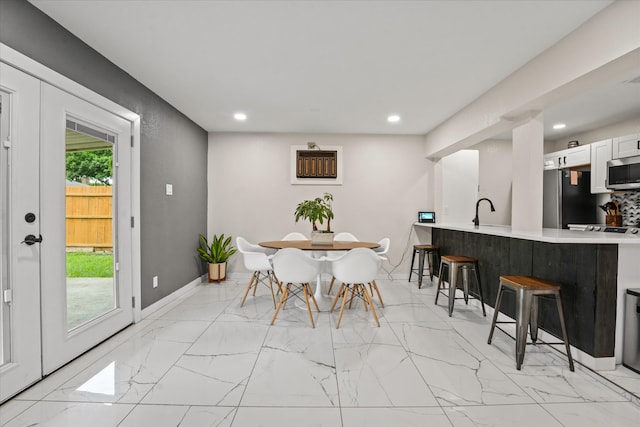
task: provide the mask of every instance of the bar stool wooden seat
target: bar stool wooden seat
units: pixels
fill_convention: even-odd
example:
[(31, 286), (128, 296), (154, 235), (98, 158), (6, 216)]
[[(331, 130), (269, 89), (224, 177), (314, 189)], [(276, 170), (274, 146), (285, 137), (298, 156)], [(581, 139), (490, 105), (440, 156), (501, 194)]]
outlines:
[[(571, 371), (574, 371), (574, 365), (570, 349), (560, 295), (561, 285), (530, 276), (500, 276), (499, 286), (493, 319), (487, 344), (491, 344), (493, 333), (497, 323), (515, 323), (516, 327), (516, 366), (519, 371), (524, 359), (525, 349), (527, 344), (527, 329), (529, 329), (532, 341), (531, 345), (537, 342), (538, 329), (537, 317), (538, 311), (538, 296), (550, 296), (555, 298), (562, 332), (562, 337)], [(516, 317), (515, 322), (498, 322), (497, 319), (505, 288), (514, 291), (516, 298)], [(558, 342), (552, 343), (541, 343), (546, 345), (563, 344)], [(514, 339), (508, 332), (498, 326), (498, 328)]]
[[(424, 245), (418, 244), (413, 246), (413, 252), (410, 269), (409, 283), (411, 280), (412, 273), (416, 272), (418, 275), (418, 287), (421, 288), (424, 271), (424, 266), (425, 256), (426, 256), (428, 265), (430, 280), (433, 280), (434, 264), (434, 254), (439, 254), (439, 246), (435, 245)], [(416, 254), (418, 255), (418, 268), (414, 268), (414, 265)]]
[[(446, 255), (441, 257), (440, 267), (438, 277), (438, 288), (436, 293), (435, 304), (437, 305), (438, 301), (438, 297), (440, 293), (448, 297), (448, 301), (449, 317), (451, 317), (453, 310), (455, 299), (464, 299), (466, 304), (468, 304), (469, 294), (469, 270), (474, 270), (475, 274), (478, 294), (479, 298), (474, 295), (470, 295), (474, 298), (480, 300), (484, 317), (486, 314), (480, 277), (478, 267), (478, 260), (474, 258), (464, 256)], [(462, 269), (463, 293), (463, 298), (455, 297), (457, 286), (458, 273)], [(448, 271), (449, 277), (449, 286), (448, 295), (441, 291), (444, 289), (443, 280), (445, 267)]]

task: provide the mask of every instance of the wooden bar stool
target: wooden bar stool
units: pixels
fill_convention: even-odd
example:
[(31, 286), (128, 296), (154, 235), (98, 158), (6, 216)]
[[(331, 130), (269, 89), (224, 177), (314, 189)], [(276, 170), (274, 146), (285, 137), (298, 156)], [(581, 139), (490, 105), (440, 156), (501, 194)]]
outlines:
[[(466, 304), (468, 304), (469, 294), (469, 270), (474, 270), (479, 298), (473, 295), (472, 297), (480, 300), (482, 305), (483, 315), (486, 316), (481, 283), (478, 267), (478, 260), (474, 258), (463, 256), (446, 255), (441, 257), (440, 267), (438, 277), (438, 287), (435, 300), (437, 306), (438, 297), (441, 292), (448, 297), (448, 301), (449, 317), (453, 316), (452, 315), (455, 299), (464, 299)], [(462, 269), (463, 293), (463, 298), (455, 298), (457, 286), (458, 273)], [(449, 275), (449, 289), (448, 294), (444, 294), (441, 289), (443, 289), (443, 278), (444, 268), (447, 268)]]
[[(435, 245), (413, 245), (413, 253), (410, 270), (409, 281), (410, 283), (412, 274), (415, 271), (418, 275), (418, 283), (419, 289), (421, 288), (423, 275), (424, 271), (425, 254), (427, 258), (430, 280), (433, 280), (434, 262), (434, 253), (439, 254), (439, 246)], [(419, 263), (418, 268), (414, 268), (415, 257), (417, 253), (419, 256)]]
[[(538, 325), (537, 321), (538, 307), (538, 299), (533, 297), (545, 295), (555, 297), (562, 333), (563, 342), (566, 349), (570, 370), (574, 372), (574, 365), (570, 349), (560, 295), (561, 285), (530, 276), (500, 276), (499, 286), (493, 319), (487, 344), (491, 344), (493, 333), (497, 323), (516, 323), (516, 358), (517, 370), (520, 370), (523, 362), (527, 340), (527, 329), (529, 329), (533, 345), (537, 340)], [(505, 289), (514, 290), (516, 298), (516, 317), (515, 322), (498, 322), (497, 318)], [(513, 338), (510, 334), (498, 326), (498, 328)], [(553, 343), (541, 343), (549, 345), (562, 343), (557, 342)]]

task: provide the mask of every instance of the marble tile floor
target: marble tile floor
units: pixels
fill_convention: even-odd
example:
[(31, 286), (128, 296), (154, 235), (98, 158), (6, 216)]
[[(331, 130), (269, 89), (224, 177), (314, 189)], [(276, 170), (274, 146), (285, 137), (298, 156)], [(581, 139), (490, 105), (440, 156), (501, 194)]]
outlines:
[(307, 312), (291, 304), (280, 314), (274, 326), (269, 325), (274, 309), (268, 292), (264, 287), (241, 308), (239, 304), (245, 281), (228, 280), (221, 284), (203, 283), (192, 292), (109, 339), (0, 407), (0, 425), (8, 427), (29, 426), (127, 427), (132, 426), (168, 427), (323, 426), (368, 427), (385, 426), (640, 426), (640, 375), (623, 368), (607, 373), (595, 373), (579, 365), (570, 373), (565, 357), (546, 346), (528, 346), (522, 371), (515, 370), (513, 341), (497, 330), (492, 345), (486, 343), (491, 317), (484, 318), (477, 304), (456, 304), (454, 315), (449, 319), (444, 303), (434, 306), (434, 285), (427, 282), (419, 291), (415, 282), (378, 280), (386, 307), (377, 306), (381, 324), (379, 329), (360, 303), (345, 312), (341, 327), (336, 331), (337, 311), (316, 313), (316, 329), (311, 329)]

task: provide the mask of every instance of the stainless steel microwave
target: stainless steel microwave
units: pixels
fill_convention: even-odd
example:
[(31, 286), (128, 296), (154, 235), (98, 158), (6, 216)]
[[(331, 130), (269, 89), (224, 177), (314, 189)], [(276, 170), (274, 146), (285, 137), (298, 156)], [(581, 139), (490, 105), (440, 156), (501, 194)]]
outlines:
[(607, 162), (607, 169), (606, 188), (614, 190), (619, 190), (640, 189), (640, 156), (631, 157), (611, 160)]

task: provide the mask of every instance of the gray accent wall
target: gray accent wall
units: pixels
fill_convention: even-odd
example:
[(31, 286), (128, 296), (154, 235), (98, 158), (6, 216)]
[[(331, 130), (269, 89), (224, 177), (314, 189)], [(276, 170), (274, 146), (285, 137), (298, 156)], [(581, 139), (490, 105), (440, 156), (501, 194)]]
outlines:
[[(141, 119), (141, 177), (141, 217), (135, 220), (141, 231), (141, 307), (145, 308), (197, 278), (203, 273), (195, 255), (199, 234), (207, 231), (207, 132), (128, 74), (25, 0), (0, 0), (0, 41), (36, 61), (140, 115)], [(173, 184), (173, 196), (165, 196), (166, 183)], [(152, 289), (152, 276), (159, 276), (159, 287)], [(166, 60), (171, 60), (169, 51)]]

